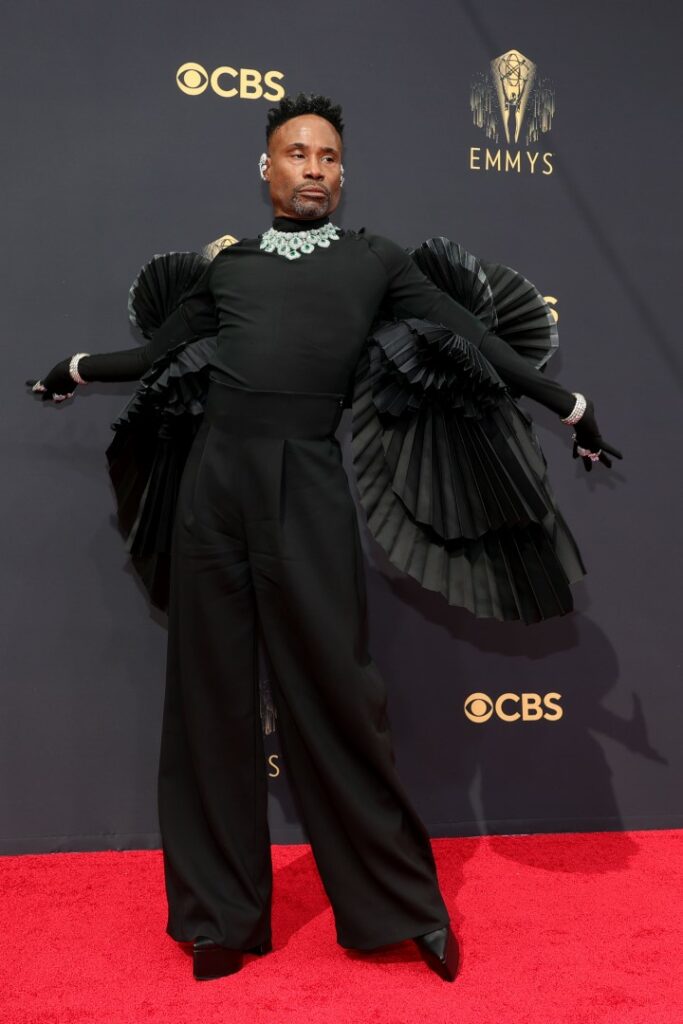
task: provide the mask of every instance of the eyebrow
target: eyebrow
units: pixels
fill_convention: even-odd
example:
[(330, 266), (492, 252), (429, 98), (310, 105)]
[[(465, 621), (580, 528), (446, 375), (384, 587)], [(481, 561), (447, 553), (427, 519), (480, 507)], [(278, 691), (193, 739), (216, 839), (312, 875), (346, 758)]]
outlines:
[[(307, 149), (312, 148), (306, 144), (302, 142), (292, 142), (285, 147), (286, 149), (295, 148), (300, 148)], [(325, 147), (319, 147), (320, 151), (327, 152), (336, 153), (338, 152), (337, 148), (324, 146)]]

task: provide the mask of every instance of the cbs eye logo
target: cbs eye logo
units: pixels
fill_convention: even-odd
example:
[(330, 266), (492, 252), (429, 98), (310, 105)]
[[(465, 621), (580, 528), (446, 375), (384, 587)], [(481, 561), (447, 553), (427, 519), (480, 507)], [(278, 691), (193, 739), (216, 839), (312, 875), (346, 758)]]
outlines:
[[(284, 79), (284, 73), (273, 70), (267, 71), (262, 75), (260, 71), (246, 68), (236, 69), (229, 66), (221, 66), (209, 73), (200, 63), (186, 62), (176, 71), (176, 84), (185, 94), (193, 96), (200, 95), (210, 87), (214, 93), (224, 98), (258, 99), (262, 98), (271, 101), (281, 99), (284, 95), (284, 88), (276, 80)], [(264, 91), (264, 85), (271, 92)]]
[(553, 692), (542, 695), (534, 693), (505, 693), (494, 700), (485, 693), (478, 692), (469, 695), (464, 702), (464, 711), (467, 718), (474, 723), (482, 723), (488, 721), (493, 715), (505, 722), (543, 720), (547, 721), (556, 721), (562, 718), (563, 710), (560, 706), (561, 694)]

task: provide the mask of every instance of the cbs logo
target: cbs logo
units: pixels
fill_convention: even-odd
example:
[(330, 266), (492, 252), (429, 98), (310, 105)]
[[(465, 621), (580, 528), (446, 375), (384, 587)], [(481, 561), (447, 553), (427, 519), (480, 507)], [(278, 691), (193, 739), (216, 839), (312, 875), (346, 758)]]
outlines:
[[(183, 93), (194, 96), (201, 94), (209, 87), (218, 95), (225, 98), (257, 99), (278, 100), (284, 96), (284, 88), (276, 81), (285, 78), (282, 72), (271, 70), (262, 75), (258, 70), (245, 68), (236, 69), (229, 66), (220, 66), (210, 73), (200, 64), (193, 62), (186, 62), (176, 71), (176, 83)], [(264, 86), (272, 92), (265, 91)]]
[(486, 694), (478, 692), (469, 695), (464, 702), (464, 713), (471, 722), (480, 723), (488, 721), (494, 714), (504, 722), (545, 720), (546, 721), (558, 721), (564, 714), (559, 702), (562, 695), (555, 692), (548, 693), (542, 696), (535, 693), (504, 693), (494, 700)]

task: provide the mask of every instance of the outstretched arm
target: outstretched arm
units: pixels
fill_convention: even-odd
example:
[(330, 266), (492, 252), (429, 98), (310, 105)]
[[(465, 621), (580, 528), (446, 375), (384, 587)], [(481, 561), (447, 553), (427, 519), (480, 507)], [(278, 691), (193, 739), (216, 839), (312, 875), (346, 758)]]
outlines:
[(497, 371), (503, 381), (521, 394), (531, 398), (557, 414), (575, 430), (574, 455), (583, 457), (585, 469), (591, 469), (594, 454), (607, 465), (612, 465), (604, 454), (605, 450), (618, 458), (622, 457), (620, 452), (604, 442), (599, 431), (592, 402), (569, 391), (534, 367), (501, 338), (489, 330), (484, 322), (440, 289), (424, 275), (407, 252), (395, 243), (381, 236), (367, 235), (370, 247), (384, 267), (387, 277), (386, 299), (397, 317), (417, 317), (440, 324), (474, 344)]
[(52, 399), (59, 402), (72, 394), (78, 383), (87, 383), (92, 381), (115, 382), (138, 380), (150, 367), (157, 358), (175, 346), (201, 336), (215, 334), (218, 328), (216, 311), (211, 288), (210, 265), (193, 288), (188, 292), (181, 303), (160, 326), (145, 345), (111, 352), (94, 354), (77, 354), (62, 360), (54, 366), (47, 376), (41, 380), (25, 382), (36, 392), (42, 392), (43, 400)]

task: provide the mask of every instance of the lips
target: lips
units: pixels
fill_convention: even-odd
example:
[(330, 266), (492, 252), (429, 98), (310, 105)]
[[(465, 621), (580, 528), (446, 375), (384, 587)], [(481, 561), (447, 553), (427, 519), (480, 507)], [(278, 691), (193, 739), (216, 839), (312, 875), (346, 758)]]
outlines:
[(327, 193), (323, 190), (310, 188), (312, 189), (303, 189), (299, 191), (299, 194), (313, 196), (322, 197), (326, 197)]

